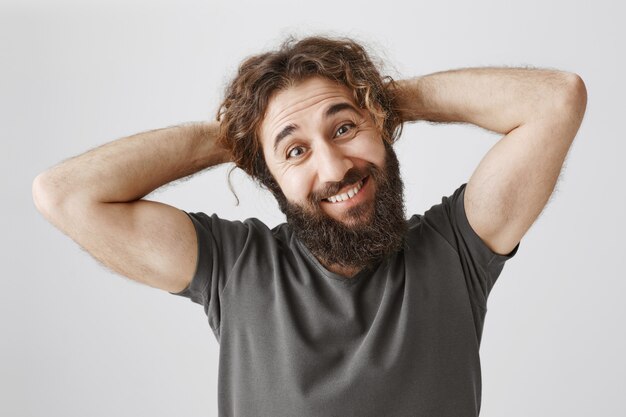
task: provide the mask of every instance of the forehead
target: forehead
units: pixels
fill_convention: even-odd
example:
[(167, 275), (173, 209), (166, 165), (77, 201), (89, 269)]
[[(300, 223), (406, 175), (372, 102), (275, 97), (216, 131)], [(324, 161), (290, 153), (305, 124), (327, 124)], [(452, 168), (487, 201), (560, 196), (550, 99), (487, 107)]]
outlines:
[(261, 141), (265, 143), (270, 138), (284, 125), (298, 118), (305, 118), (317, 115), (324, 108), (336, 102), (348, 102), (358, 109), (351, 91), (344, 85), (322, 77), (314, 77), (305, 80), (276, 93), (270, 98), (265, 114), (260, 126), (260, 132)]

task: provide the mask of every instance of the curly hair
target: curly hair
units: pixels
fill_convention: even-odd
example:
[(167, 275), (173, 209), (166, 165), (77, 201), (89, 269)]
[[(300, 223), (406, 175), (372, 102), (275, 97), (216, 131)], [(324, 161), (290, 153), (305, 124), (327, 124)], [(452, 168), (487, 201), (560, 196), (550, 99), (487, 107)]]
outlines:
[(342, 84), (352, 91), (356, 104), (369, 111), (384, 141), (391, 145), (399, 136), (402, 129), (402, 121), (398, 112), (394, 110), (392, 93), (395, 81), (389, 76), (382, 76), (364, 48), (352, 39), (315, 36), (298, 40), (290, 37), (276, 50), (249, 57), (240, 64), (237, 74), (226, 88), (225, 97), (217, 113), (220, 129), (217, 141), (219, 146), (227, 151), (232, 162), (276, 194), (277, 186), (267, 168), (259, 139), (258, 132), (272, 94), (315, 76), (324, 77)]

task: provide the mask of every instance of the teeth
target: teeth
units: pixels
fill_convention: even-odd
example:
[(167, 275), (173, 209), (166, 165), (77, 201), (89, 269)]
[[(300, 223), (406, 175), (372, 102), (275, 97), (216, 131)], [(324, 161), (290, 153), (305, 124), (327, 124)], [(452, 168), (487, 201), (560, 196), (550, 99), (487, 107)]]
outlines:
[(345, 201), (354, 197), (359, 192), (363, 185), (362, 181), (358, 181), (360, 182), (354, 187), (349, 190), (345, 193), (344, 193), (330, 197), (327, 200), (333, 203), (338, 202)]

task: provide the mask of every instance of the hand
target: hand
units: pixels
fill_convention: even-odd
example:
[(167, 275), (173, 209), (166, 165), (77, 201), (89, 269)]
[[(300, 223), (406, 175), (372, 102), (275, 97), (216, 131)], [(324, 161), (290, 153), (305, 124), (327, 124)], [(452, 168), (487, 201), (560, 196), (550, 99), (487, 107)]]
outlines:
[(398, 114), (403, 122), (412, 122), (422, 120), (420, 116), (423, 112), (420, 110), (424, 108), (423, 97), (418, 88), (418, 79), (416, 78), (410, 79), (396, 80), (392, 83), (388, 84), (388, 90), (392, 97), (392, 107)]

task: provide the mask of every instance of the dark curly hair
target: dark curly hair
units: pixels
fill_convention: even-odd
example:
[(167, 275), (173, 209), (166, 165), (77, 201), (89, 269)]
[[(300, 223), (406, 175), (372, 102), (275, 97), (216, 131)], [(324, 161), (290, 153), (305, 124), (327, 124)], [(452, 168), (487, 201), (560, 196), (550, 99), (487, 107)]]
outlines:
[(224, 100), (217, 113), (217, 119), (220, 123), (218, 145), (227, 151), (232, 162), (276, 194), (279, 190), (267, 168), (259, 139), (258, 132), (272, 94), (314, 76), (324, 77), (342, 84), (352, 91), (356, 104), (369, 111), (384, 141), (391, 145), (399, 136), (402, 129), (402, 121), (398, 112), (393, 107), (394, 80), (389, 76), (382, 76), (364, 48), (352, 39), (315, 36), (297, 40), (292, 37), (283, 42), (279, 49), (250, 57), (241, 63), (237, 74), (227, 87)]

